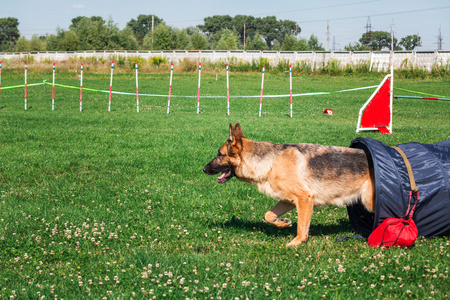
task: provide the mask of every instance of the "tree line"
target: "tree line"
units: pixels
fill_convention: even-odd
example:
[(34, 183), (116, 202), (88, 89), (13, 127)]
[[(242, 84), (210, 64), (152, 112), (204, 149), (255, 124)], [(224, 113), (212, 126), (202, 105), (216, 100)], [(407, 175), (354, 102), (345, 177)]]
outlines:
[[(135, 19), (131, 19), (123, 29), (119, 29), (118, 25), (111, 18), (107, 21), (98, 16), (88, 17), (80, 16), (71, 20), (71, 24), (68, 29), (56, 28), (56, 34), (48, 34), (40, 36), (35, 33), (29, 40), (22, 36), (18, 29), (19, 23), (18, 19), (10, 17), (6, 18), (0, 18), (0, 52), (57, 51), (98, 50), (233, 50), (241, 49), (245, 50), (318, 51), (326, 50), (313, 33), (309, 38), (300, 37), (301, 29), (296, 22), (288, 20), (279, 20), (274, 16), (256, 18), (252, 16), (238, 15), (232, 17), (228, 15), (218, 15), (205, 18), (203, 24), (181, 29), (167, 25), (162, 18), (152, 15), (145, 15), (141, 14)], [(390, 33), (382, 31), (373, 31), (363, 34), (359, 41), (345, 46), (345, 50), (352, 51), (389, 49), (391, 44)], [(421, 45), (421, 38), (417, 35), (408, 35), (399, 41), (394, 37), (394, 50), (412, 50)]]

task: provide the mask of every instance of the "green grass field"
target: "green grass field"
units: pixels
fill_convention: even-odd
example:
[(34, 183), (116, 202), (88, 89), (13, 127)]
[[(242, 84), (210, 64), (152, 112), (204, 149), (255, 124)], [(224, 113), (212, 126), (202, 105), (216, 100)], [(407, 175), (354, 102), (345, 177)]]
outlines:
[[(411, 249), (373, 249), (363, 240), (334, 241), (337, 237), (353, 234), (345, 208), (323, 207), (314, 210), (309, 241), (295, 248), (284, 247), (296, 235), (296, 227), (279, 229), (263, 222), (264, 213), (275, 204), (274, 200), (257, 192), (255, 187), (233, 179), (225, 185), (217, 184), (216, 178), (205, 175), (201, 170), (227, 138), (229, 123), (240, 122), (247, 138), (282, 143), (302, 142), (346, 146), (357, 136), (372, 137), (390, 145), (413, 141), (431, 143), (450, 138), (450, 103), (443, 101), (401, 99), (394, 102), (393, 135), (368, 132), (355, 134), (358, 111), (374, 89), (327, 95), (295, 97), (293, 118), (289, 118), (289, 98), (264, 98), (262, 117), (258, 117), (259, 98), (240, 98), (235, 96), (260, 95), (260, 75), (234, 74), (230, 75), (231, 115), (226, 115), (226, 83), (224, 74), (202, 74), (201, 95), (223, 95), (223, 98), (202, 98), (197, 116), (197, 75), (174, 74), (171, 113), (167, 114), (167, 97), (140, 97), (140, 113), (136, 112), (135, 96), (112, 95), (112, 112), (108, 112), (108, 94), (88, 91), (83, 92), (83, 112), (79, 112), (79, 90), (56, 87), (55, 111), (51, 111), (51, 85), (28, 87), (28, 111), (24, 110), (24, 89), (2, 89), (0, 106), (0, 298), (127, 299), (169, 298), (174, 299), (297, 299), (320, 298), (343, 299), (386, 299), (401, 298), (424, 299), (447, 299), (449, 293), (450, 241), (448, 237), (429, 239), (419, 238)], [(333, 91), (375, 85), (381, 81), (381, 77), (294, 77), (294, 93)], [(395, 80), (396, 87), (450, 97), (449, 81)], [(169, 74), (151, 75), (140, 74), (139, 91), (143, 94), (168, 94)], [(268, 74), (265, 78), (264, 95), (289, 94), (289, 76)], [(83, 88), (109, 90), (109, 75), (95, 75), (86, 71)], [(132, 93), (136, 90), (134, 75), (122, 74), (114, 77), (113, 90)], [(23, 74), (10, 74), (2, 73), (2, 87), (23, 84)], [(72, 74), (57, 74), (57, 83), (79, 87), (79, 82)], [(33, 73), (28, 75), (28, 84), (51, 80), (51, 74)], [(333, 117), (322, 113), (327, 107), (334, 111)], [(295, 213), (290, 217), (295, 224)]]

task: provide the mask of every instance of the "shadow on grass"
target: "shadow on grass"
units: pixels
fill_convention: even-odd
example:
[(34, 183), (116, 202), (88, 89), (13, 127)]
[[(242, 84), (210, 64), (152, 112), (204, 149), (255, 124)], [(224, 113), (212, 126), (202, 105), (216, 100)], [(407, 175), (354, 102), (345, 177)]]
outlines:
[[(239, 230), (255, 231), (259, 231), (269, 236), (275, 235), (280, 236), (295, 236), (297, 229), (297, 224), (293, 223), (292, 227), (284, 228), (278, 228), (264, 221), (265, 220), (257, 221), (244, 220), (234, 216), (230, 219), (223, 223), (217, 222), (209, 223), (209, 227), (214, 227), (231, 228)], [(352, 228), (348, 219), (342, 218), (337, 220), (335, 224), (311, 224), (310, 229), (310, 236), (315, 236), (335, 234), (340, 234), (345, 233), (352, 232)]]

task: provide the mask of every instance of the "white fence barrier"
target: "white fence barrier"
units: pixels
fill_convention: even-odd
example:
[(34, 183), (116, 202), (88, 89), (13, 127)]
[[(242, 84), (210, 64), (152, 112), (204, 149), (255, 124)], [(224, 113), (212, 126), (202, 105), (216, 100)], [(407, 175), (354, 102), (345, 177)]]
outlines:
[[(0, 53), (0, 60), (11, 59), (26, 59), (32, 55), (35, 61), (42, 61), (46, 60), (55, 61), (62, 61), (75, 58), (84, 59), (82, 58), (111, 59), (121, 57), (129, 58), (138, 57), (149, 59), (156, 56), (166, 58), (169, 62), (177, 63), (185, 58), (201, 62), (209, 61), (214, 62), (220, 61), (227, 62), (234, 60), (246, 62), (250, 62), (263, 58), (268, 60), (270, 66), (276, 66), (280, 61), (285, 61), (289, 64), (303, 63), (311, 66), (312, 70), (318, 68), (322, 65), (326, 65), (332, 61), (338, 62), (341, 67), (349, 65), (354, 65), (370, 63), (370, 68), (375, 68), (379, 71), (387, 71), (390, 59), (390, 51), (373, 52), (369, 51), (359, 51), (355, 52), (347, 51), (320, 52), (306, 51), (253, 51), (233, 50), (229, 51), (219, 50), (213, 50), (191, 51), (184, 50), (156, 51), (135, 51), (117, 50), (115, 51), (73, 51), (61, 52), (57, 51), (37, 52), (13, 53)], [(450, 66), (450, 51), (394, 51), (394, 68), (397, 69), (411, 66), (431, 70), (433, 66)]]

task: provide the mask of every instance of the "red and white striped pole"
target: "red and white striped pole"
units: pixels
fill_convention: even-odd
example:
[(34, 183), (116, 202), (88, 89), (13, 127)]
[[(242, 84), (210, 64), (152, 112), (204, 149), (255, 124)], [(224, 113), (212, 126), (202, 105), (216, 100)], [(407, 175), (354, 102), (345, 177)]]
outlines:
[(138, 84), (138, 66), (137, 62), (135, 62), (135, 66), (136, 82), (136, 94), (137, 108), (137, 112), (139, 112), (139, 101)]
[(290, 117), (292, 118), (293, 111), (292, 102), (292, 67), (290, 64)]
[(198, 95), (197, 110), (197, 114), (199, 114), (200, 100), (200, 90), (201, 74), (201, 63), (199, 63), (199, 71), (198, 86)]
[(53, 64), (52, 84), (52, 110), (54, 110), (54, 103), (55, 87), (55, 61)]
[(1, 60), (0, 62), (0, 100), (1, 98)]
[(25, 89), (24, 87), (25, 100), (24, 107), (25, 105), (25, 110), (27, 110), (27, 62), (25, 62), (25, 87), (24, 85)]
[(171, 67), (170, 79), (169, 88), (168, 103), (167, 110), (167, 114), (169, 114), (170, 110), (171, 93), (172, 85), (173, 68), (173, 64), (172, 62)]
[(110, 84), (109, 99), (108, 112), (112, 111), (111, 110), (111, 103), (112, 87), (113, 75), (113, 71), (114, 61), (112, 61), (111, 65), (111, 69)]
[(227, 115), (231, 114), (230, 113), (230, 109), (229, 96), (229, 68), (228, 64), (226, 64), (226, 68), (227, 84)]
[(263, 94), (264, 79), (265, 67), (263, 64), (262, 75), (261, 92), (260, 100), (259, 117), (261, 117), (262, 106)]
[(83, 64), (81, 64), (80, 80), (80, 113), (82, 110), (82, 90), (83, 74)]
[(0, 63), (0, 100), (1, 98), (1, 66), (2, 68), (1, 64), (1, 60)]

